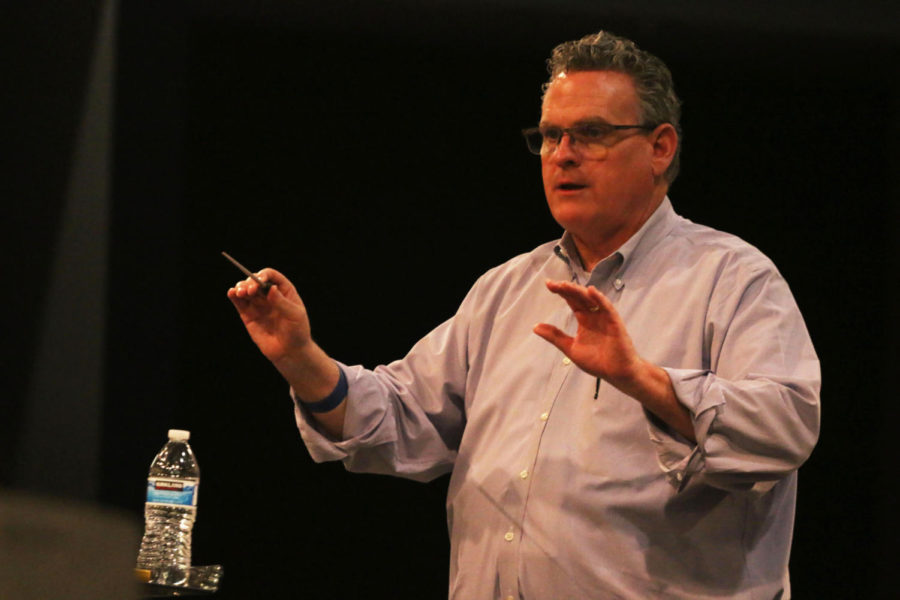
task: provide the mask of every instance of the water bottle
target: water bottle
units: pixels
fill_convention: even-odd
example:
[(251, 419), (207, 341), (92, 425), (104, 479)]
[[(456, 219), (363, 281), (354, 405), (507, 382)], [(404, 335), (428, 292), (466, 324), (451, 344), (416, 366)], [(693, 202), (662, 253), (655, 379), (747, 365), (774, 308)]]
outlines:
[(152, 462), (147, 481), (147, 494), (145, 508), (145, 531), (138, 554), (137, 568), (151, 570), (153, 583), (168, 585), (184, 585), (188, 580), (191, 564), (191, 534), (196, 515), (199, 478), (199, 468), (188, 442), (190, 431), (172, 429), (168, 431), (168, 441)]

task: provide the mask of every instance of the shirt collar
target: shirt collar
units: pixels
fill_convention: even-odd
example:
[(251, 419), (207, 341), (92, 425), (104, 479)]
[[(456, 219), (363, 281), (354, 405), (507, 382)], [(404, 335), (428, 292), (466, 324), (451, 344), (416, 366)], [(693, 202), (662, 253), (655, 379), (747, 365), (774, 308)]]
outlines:
[[(677, 216), (667, 195), (654, 212), (638, 231), (633, 235), (618, 249), (595, 266), (593, 273), (587, 274), (591, 284), (596, 279), (595, 275), (599, 275), (604, 279), (614, 273), (618, 276), (616, 288), (620, 289), (622, 280), (629, 266), (651, 249), (666, 236), (674, 225)], [(554, 251), (558, 257), (567, 263), (576, 278), (579, 273), (584, 273), (574, 241), (570, 233), (566, 231), (556, 245)], [(611, 267), (611, 263), (619, 268)]]
[(625, 272), (631, 264), (647, 253), (670, 232), (675, 223), (677, 216), (672, 206), (670, 199), (666, 196), (655, 211), (639, 230), (627, 241), (622, 245), (618, 251), (624, 258), (621, 272)]

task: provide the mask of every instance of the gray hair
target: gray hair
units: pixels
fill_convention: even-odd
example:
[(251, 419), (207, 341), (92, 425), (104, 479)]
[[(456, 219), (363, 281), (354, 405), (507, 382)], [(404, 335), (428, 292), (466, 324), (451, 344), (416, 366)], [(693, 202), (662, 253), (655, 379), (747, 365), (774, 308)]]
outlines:
[(675, 93), (672, 77), (668, 68), (659, 58), (641, 49), (632, 41), (604, 31), (600, 31), (577, 40), (565, 42), (555, 47), (547, 61), (550, 78), (543, 86), (544, 93), (559, 74), (568, 72), (608, 70), (623, 73), (632, 78), (638, 98), (640, 112), (644, 124), (658, 125), (667, 122), (674, 127), (678, 135), (678, 145), (673, 159), (664, 175), (670, 185), (675, 179), (680, 169), (681, 139), (681, 103)]

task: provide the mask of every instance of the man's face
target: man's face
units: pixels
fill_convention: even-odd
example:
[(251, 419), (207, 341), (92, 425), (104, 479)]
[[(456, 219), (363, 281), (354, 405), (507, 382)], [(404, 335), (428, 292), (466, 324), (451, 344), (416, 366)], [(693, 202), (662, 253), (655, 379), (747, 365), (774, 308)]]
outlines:
[[(583, 243), (591, 243), (594, 239), (609, 240), (634, 233), (652, 212), (661, 199), (658, 172), (654, 174), (652, 133), (637, 129), (612, 131), (605, 145), (591, 147), (572, 140), (571, 135), (564, 135), (557, 146), (542, 154), (542, 173), (545, 192), (549, 207), (556, 221)], [(552, 81), (544, 97), (541, 125), (567, 128), (588, 122), (603, 122), (613, 125), (631, 125), (642, 124), (637, 96), (631, 76), (610, 71), (566, 72)]]

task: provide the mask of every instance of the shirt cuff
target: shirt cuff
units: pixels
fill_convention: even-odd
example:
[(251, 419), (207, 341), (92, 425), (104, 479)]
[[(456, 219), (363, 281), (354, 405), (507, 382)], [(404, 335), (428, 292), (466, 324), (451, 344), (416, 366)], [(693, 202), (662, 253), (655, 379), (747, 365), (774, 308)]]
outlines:
[(678, 401), (687, 408), (691, 415), (696, 444), (677, 433), (652, 414), (647, 413), (650, 439), (656, 445), (659, 464), (670, 482), (680, 492), (692, 477), (703, 469), (705, 465), (704, 446), (711, 427), (725, 402), (721, 394), (706, 392), (711, 375), (710, 371), (690, 369), (673, 369), (664, 367), (671, 381)]

